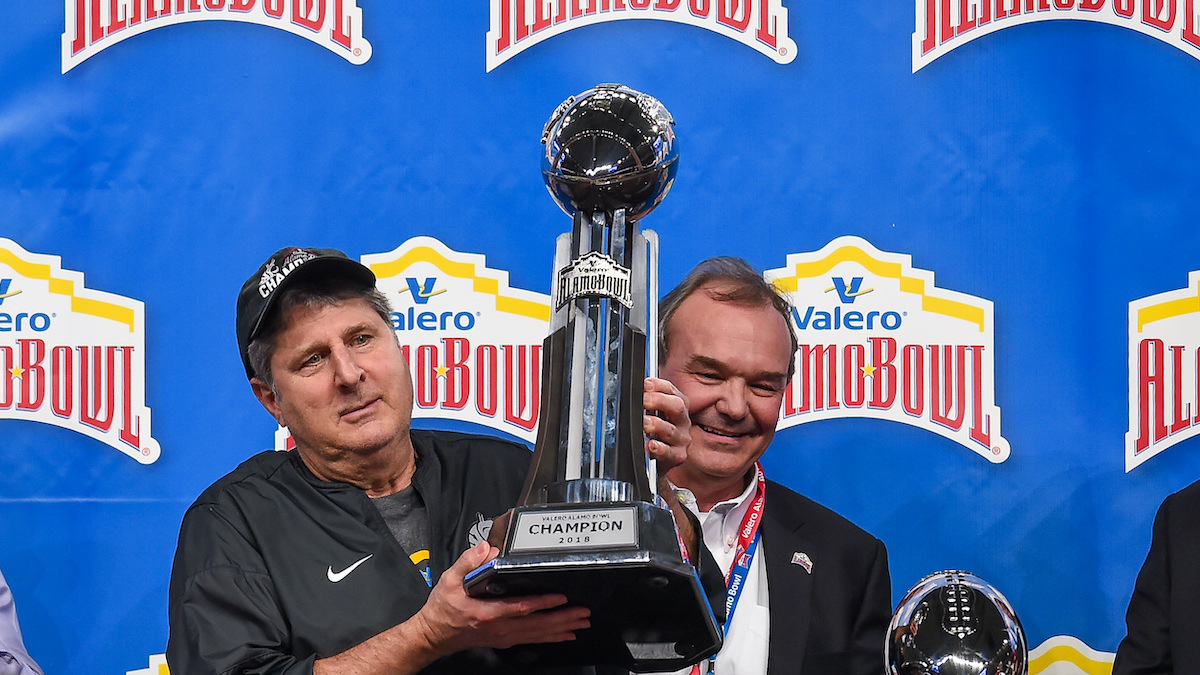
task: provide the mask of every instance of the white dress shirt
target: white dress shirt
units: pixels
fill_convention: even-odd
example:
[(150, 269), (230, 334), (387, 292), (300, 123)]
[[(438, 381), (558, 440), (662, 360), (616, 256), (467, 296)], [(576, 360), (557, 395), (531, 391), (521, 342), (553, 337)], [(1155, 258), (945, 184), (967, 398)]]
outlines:
[[(764, 545), (761, 537), (733, 616), (733, 622), (725, 626), (724, 644), (714, 663), (707, 660), (700, 665), (702, 673), (714, 672), (718, 675), (762, 675), (766, 673), (769, 639), (769, 610)], [(689, 490), (672, 486), (681, 502), (699, 518), (705, 544), (727, 579), (734, 560), (739, 531), (757, 490), (757, 481), (751, 479), (750, 484), (742, 494), (732, 499), (715, 504), (709, 512), (701, 513), (695, 497)], [(676, 671), (675, 675), (688, 675), (692, 668)]]

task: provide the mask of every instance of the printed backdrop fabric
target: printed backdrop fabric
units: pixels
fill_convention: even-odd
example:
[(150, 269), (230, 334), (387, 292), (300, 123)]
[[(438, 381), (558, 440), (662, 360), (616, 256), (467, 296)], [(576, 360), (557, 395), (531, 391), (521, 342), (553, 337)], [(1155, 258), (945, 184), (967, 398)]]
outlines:
[(245, 277), (282, 245), (335, 246), (373, 266), (397, 308), (396, 324), (418, 377), (418, 426), (463, 428), (533, 441), (540, 336), (544, 334), (555, 237), (571, 226), (544, 190), (539, 166), (541, 129), (560, 101), (607, 81), (657, 96), (675, 117), (681, 165), (670, 195), (641, 224), (659, 233), (663, 289), (708, 255), (741, 255), (777, 281), (793, 300), (803, 350), (776, 441), (763, 460), (768, 475), (846, 515), (888, 544), (895, 602), (926, 573), (964, 568), (995, 584), (1018, 611), (1035, 652), (1033, 672), (1106, 673), (1160, 500), (1200, 477), (1197, 356), (1200, 352), (1199, 126), (1200, 16), (1192, 0), (479, 0), (469, 3), (324, 0), (23, 0), (8, 4), (9, 25), (0, 47), (0, 369), (0, 565), (14, 592), (28, 649), (49, 673), (160, 673), (166, 638), (166, 587), (181, 515), (203, 488), (258, 450), (287, 445), (251, 396), (235, 348), (233, 300)]

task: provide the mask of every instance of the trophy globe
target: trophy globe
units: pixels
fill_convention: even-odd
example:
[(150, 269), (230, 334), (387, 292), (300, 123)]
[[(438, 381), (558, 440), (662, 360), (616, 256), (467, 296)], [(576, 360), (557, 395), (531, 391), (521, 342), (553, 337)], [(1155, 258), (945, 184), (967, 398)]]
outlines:
[(1026, 675), (1028, 658), (1026, 641), (1022, 627), (1010, 604), (995, 588), (979, 577), (968, 572), (947, 570), (929, 575), (916, 584), (904, 597), (892, 618), (886, 640), (885, 655), (889, 675)]
[(545, 182), (553, 198), (568, 215), (574, 216), (576, 211), (610, 213), (623, 208), (627, 219), (636, 220), (656, 207), (665, 197), (671, 186), (677, 169), (678, 152), (673, 120), (669, 112), (656, 98), (618, 84), (603, 84), (563, 101), (547, 123), (543, 133), (542, 171)]

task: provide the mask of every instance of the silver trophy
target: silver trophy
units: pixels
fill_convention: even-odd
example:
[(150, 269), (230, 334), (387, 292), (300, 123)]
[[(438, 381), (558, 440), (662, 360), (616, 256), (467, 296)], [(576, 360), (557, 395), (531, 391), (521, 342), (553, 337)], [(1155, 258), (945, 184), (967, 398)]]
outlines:
[(992, 586), (974, 574), (960, 571), (942, 571), (925, 577), (909, 591), (899, 605), (891, 620), (886, 645), (886, 661), (890, 675), (1026, 675), (1028, 658), (1026, 640), (1020, 622), (1008, 601)]
[(618, 665), (638, 672), (680, 669), (714, 654), (721, 646), (720, 632), (693, 566), (683, 559), (671, 512), (655, 504), (655, 482), (644, 449), (642, 393), (646, 373), (656, 373), (657, 239), (652, 231), (640, 231), (637, 221), (661, 202), (671, 187), (678, 160), (672, 117), (657, 99), (620, 85), (604, 84), (563, 102), (543, 130), (543, 175), (552, 197), (573, 219), (572, 231), (557, 238), (552, 296), (555, 309), (543, 350), (541, 418), (534, 457), (519, 506), (512, 512), (500, 557), (470, 574), (464, 584), (473, 596), (512, 596), (555, 592), (591, 609), (591, 626), (569, 644), (520, 646), (507, 654), (528, 666), (595, 664)]

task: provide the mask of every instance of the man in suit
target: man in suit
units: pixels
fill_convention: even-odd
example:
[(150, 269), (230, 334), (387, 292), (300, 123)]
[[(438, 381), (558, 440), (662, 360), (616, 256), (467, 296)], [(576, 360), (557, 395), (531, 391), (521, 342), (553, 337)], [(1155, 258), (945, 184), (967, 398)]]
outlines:
[(660, 305), (660, 376), (676, 385), (686, 397), (692, 425), (687, 460), (667, 473), (677, 497), (700, 517), (706, 545), (726, 573), (729, 587), (725, 645), (715, 660), (693, 668), (690, 673), (837, 675), (880, 675), (884, 670), (884, 643), (891, 612), (890, 581), (884, 544), (832, 511), (764, 477), (758, 462), (773, 438), (785, 389), (792, 378), (797, 341), (789, 320), (790, 304), (756, 271), (738, 258), (714, 258), (700, 263)]
[(1138, 576), (1127, 612), (1127, 634), (1118, 648), (1113, 667), (1113, 675), (1164, 675), (1200, 673), (1200, 612), (1196, 609), (1200, 596), (1200, 572), (1197, 563), (1200, 556), (1200, 481), (1164, 499), (1155, 519), (1150, 550)]

